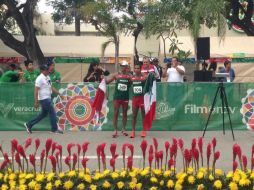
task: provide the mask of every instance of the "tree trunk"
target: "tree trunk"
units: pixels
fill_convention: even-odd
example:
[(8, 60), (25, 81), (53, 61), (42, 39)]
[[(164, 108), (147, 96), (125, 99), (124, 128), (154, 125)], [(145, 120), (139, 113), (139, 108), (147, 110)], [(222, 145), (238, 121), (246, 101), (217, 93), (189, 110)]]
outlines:
[(117, 72), (118, 71), (119, 57), (119, 47), (120, 41), (119, 40), (119, 36), (118, 35), (114, 38), (115, 44), (115, 71)]
[(138, 37), (141, 32), (143, 28), (143, 25), (139, 22), (137, 22), (137, 26), (135, 30), (133, 31), (134, 41), (135, 39), (134, 44), (134, 50), (135, 54), (134, 59), (134, 64), (139, 64), (139, 57), (138, 53), (137, 46), (136, 47)]
[(18, 40), (10, 33), (5, 29), (5, 25), (6, 23), (4, 21), (0, 23), (0, 38), (4, 43), (7, 46), (14, 50), (18, 53), (22, 55), (27, 59), (33, 60), (35, 64), (39, 64), (40, 65), (45, 63), (44, 55), (43, 54), (36, 38), (35, 31), (33, 23), (33, 16), (34, 18), (33, 12), (37, 2), (36, 0), (27, 0), (27, 2), (21, 5), (23, 7), (17, 7), (15, 1), (7, 1), (4, 3), (7, 8), (10, 15), (9, 17), (13, 18), (16, 22), (20, 29), (24, 37), (24, 38), (23, 42)]
[(80, 17), (76, 9), (75, 11), (75, 36), (80, 36), (81, 35), (80, 28)]

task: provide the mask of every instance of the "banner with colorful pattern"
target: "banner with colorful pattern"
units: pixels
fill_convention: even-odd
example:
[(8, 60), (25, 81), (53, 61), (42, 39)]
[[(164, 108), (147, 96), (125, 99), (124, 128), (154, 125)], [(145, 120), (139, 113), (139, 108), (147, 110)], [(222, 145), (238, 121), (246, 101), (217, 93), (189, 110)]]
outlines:
[[(156, 117), (151, 130), (167, 131), (174, 130), (203, 130), (209, 114), (211, 110), (211, 107), (218, 84), (216, 83), (157, 83), (157, 96)], [(103, 108), (100, 113), (96, 114), (91, 105), (95, 96), (98, 83), (83, 83), (67, 84), (63, 83), (56, 86), (62, 95), (53, 97), (53, 101), (57, 115), (59, 127), (67, 131), (96, 131), (98, 130), (109, 131), (113, 130), (112, 122), (114, 110), (113, 105), (114, 84), (107, 85), (107, 94), (108, 102), (107, 107)], [(34, 88), (33, 84), (10, 84), (0, 83), (0, 130), (24, 130), (23, 124), (34, 117), (41, 110), (34, 107)], [(229, 109), (234, 129), (245, 130), (254, 130), (254, 83), (226, 83), (225, 87), (229, 105)], [(219, 95), (208, 126), (208, 130), (222, 130), (222, 105)], [(48, 117), (33, 127), (33, 130), (50, 130), (50, 123)], [(127, 123), (127, 130), (131, 130), (132, 114), (132, 103), (130, 99), (129, 103)], [(142, 120), (139, 112), (136, 130), (142, 130)], [(118, 127), (121, 131), (122, 115), (120, 110), (118, 122)], [(226, 129), (229, 129), (229, 124), (227, 114), (225, 114), (225, 119)]]

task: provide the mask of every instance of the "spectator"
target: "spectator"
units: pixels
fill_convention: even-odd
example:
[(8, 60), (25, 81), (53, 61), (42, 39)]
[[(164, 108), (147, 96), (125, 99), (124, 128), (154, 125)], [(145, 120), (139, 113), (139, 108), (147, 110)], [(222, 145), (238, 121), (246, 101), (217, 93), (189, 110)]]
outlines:
[(87, 74), (83, 80), (85, 82), (100, 82), (102, 78), (103, 75), (108, 76), (110, 73), (106, 70), (101, 67), (97, 62), (92, 62), (89, 67), (88, 69), (88, 73)]
[(9, 70), (4, 73), (3, 74), (0, 79), (0, 82), (18, 82), (23, 75), (23, 72), (21, 68), (16, 68), (18, 67), (14, 64), (11, 64), (10, 66), (10, 70)]
[(26, 68), (25, 72), (24, 70), (23, 81), (28, 82), (35, 82), (36, 78), (40, 75), (40, 71), (36, 69), (34, 69), (33, 61), (29, 60), (26, 60), (24, 63)]
[(184, 66), (180, 65), (179, 64), (178, 59), (177, 57), (173, 57), (172, 60), (172, 64), (170, 69), (169, 67), (166, 71), (164, 68), (163, 77), (167, 77), (167, 82), (183, 82), (184, 80), (185, 69)]
[(56, 71), (55, 68), (55, 63), (52, 61), (48, 64), (49, 68), (49, 76), (52, 83), (57, 82), (55, 83), (60, 83), (61, 81), (61, 76), (60, 72)]
[(228, 82), (233, 82), (235, 78), (235, 74), (234, 69), (231, 68), (231, 62), (227, 60), (227, 61), (224, 62), (224, 68), (221, 68), (219, 72), (222, 73), (228, 73), (229, 75), (229, 77), (225, 80)]
[(215, 76), (217, 68), (217, 62), (213, 61), (212, 61), (209, 66), (208, 71), (212, 71), (212, 80), (215, 81), (216, 80)]
[(143, 64), (141, 68), (141, 73), (145, 75), (146, 76), (151, 72), (153, 72), (155, 75), (156, 80), (159, 76), (159, 73), (156, 67), (150, 63), (150, 59), (148, 57), (144, 57), (143, 60)]
[(157, 82), (161, 82), (162, 72), (162, 68), (159, 64), (159, 60), (156, 58), (154, 58), (152, 62), (153, 64), (156, 68), (158, 72), (158, 78), (156, 80)]

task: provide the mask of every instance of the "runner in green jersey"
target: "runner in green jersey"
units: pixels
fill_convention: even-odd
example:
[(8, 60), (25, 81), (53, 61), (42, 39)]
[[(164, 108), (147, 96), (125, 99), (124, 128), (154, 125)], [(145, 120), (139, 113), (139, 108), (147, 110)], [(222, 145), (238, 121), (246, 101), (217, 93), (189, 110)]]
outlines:
[(131, 77), (128, 71), (129, 67), (128, 62), (124, 61), (121, 64), (121, 72), (116, 73), (111, 75), (110, 76), (106, 81), (108, 83), (109, 83), (113, 81), (117, 82), (115, 83), (114, 102), (113, 100), (114, 106), (114, 113), (113, 122), (114, 130), (113, 138), (116, 138), (118, 135), (117, 123), (118, 121), (119, 108), (122, 106), (123, 113), (122, 124), (122, 133), (124, 136), (128, 136), (127, 132), (126, 131), (127, 115), (129, 96), (129, 92), (131, 80)]

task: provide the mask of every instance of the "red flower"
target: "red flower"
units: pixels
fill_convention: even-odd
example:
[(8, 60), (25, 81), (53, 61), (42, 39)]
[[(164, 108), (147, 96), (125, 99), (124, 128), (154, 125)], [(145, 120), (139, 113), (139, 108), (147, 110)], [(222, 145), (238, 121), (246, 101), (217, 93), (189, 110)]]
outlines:
[(34, 154), (30, 154), (29, 156), (29, 160), (33, 167), (35, 167), (35, 161), (36, 163), (35, 155)]
[(246, 155), (242, 155), (242, 159), (244, 170), (248, 169), (247, 168), (247, 159)]
[(184, 152), (184, 158), (187, 164), (188, 164), (188, 166), (191, 161), (192, 155), (191, 157), (191, 152), (187, 149), (185, 149)]
[(44, 160), (46, 152), (46, 151), (44, 148), (41, 152), (40, 157), (41, 171), (42, 169)]
[(235, 172), (238, 166), (238, 165), (237, 161), (233, 161), (233, 172)]
[(110, 147), (110, 150), (112, 157), (115, 157), (116, 153), (116, 147), (117, 147), (116, 143), (112, 143)]
[(81, 151), (81, 145), (80, 144), (76, 144), (77, 148), (78, 155), (80, 155)]
[(15, 160), (19, 167), (21, 168), (21, 161), (19, 153), (17, 152), (15, 155)]
[(25, 142), (25, 149), (26, 149), (30, 146), (32, 142), (32, 138), (27, 138)]
[(168, 169), (171, 169), (172, 166), (174, 166), (174, 162), (173, 158), (172, 158), (168, 160)]
[(4, 160), (0, 168), (0, 170), (1, 170), (5, 169), (8, 164), (8, 161)]
[(59, 163), (59, 159), (60, 153), (58, 150), (55, 154), (55, 157), (57, 161), (57, 163)]
[(252, 146), (252, 158), (254, 154), (254, 143)]
[(110, 165), (112, 168), (114, 172), (115, 170), (115, 158), (113, 156), (110, 160)]
[(16, 139), (12, 139), (11, 143), (12, 147), (11, 149), (12, 153), (13, 155), (16, 149), (17, 150), (18, 145), (18, 141)]
[(88, 148), (88, 145), (91, 143), (87, 142), (84, 142), (82, 145), (83, 157), (84, 157)]
[(74, 153), (73, 156), (73, 168), (72, 168), (74, 171), (77, 163), (78, 157), (76, 153)]
[(207, 161), (209, 165), (209, 162), (211, 154), (211, 146), (210, 142), (207, 146)]
[(51, 148), (52, 144), (52, 139), (50, 138), (51, 139), (47, 139), (45, 144), (45, 148), (46, 154), (47, 156)]
[(218, 160), (220, 156), (220, 152), (218, 151), (217, 150), (214, 154), (214, 163)]
[(4, 160), (5, 160), (9, 163), (10, 162), (9, 157), (7, 153), (5, 153), (3, 154)]
[(235, 161), (236, 157), (237, 154), (238, 156), (239, 146), (238, 144), (234, 144), (233, 147), (233, 161)]
[(70, 156), (67, 156), (64, 161), (65, 161), (65, 164), (70, 168), (71, 167), (70, 160), (71, 160)]
[(196, 149), (196, 138), (193, 138), (192, 141), (192, 149), (191, 147), (192, 150)]
[(173, 143), (171, 147), (170, 148), (170, 158), (174, 157), (172, 156), (176, 157), (177, 153), (177, 144)]
[(125, 160), (126, 148), (128, 145), (129, 144), (124, 144), (123, 143), (122, 148), (123, 162)]
[(251, 162), (251, 171), (253, 171), (254, 167), (254, 157), (252, 157)]
[(174, 137), (172, 139), (172, 143), (173, 145), (177, 145), (178, 143), (177, 139)]
[(40, 140), (41, 139), (37, 138), (35, 140), (35, 147), (36, 147), (35, 151), (36, 153), (40, 145)]
[(20, 145), (19, 144), (17, 150), (20, 155), (24, 158), (26, 158), (26, 155), (24, 150), (22, 146)]
[(153, 153), (153, 147), (154, 146), (150, 145), (149, 152), (149, 159), (148, 157), (149, 162), (149, 166), (151, 169), (153, 158), (154, 160)]
[(201, 154), (203, 154), (203, 139), (204, 138), (200, 137), (198, 139), (198, 147)]
[(53, 155), (56, 149), (57, 145), (57, 143), (56, 142), (52, 142), (52, 153), (51, 154)]
[(157, 152), (158, 148), (158, 142), (156, 138), (155, 137), (151, 138), (153, 139), (153, 143), (155, 148), (155, 154)]
[(181, 150), (182, 152), (184, 147), (184, 142), (182, 138), (180, 138), (179, 140), (178, 138), (178, 143)]
[(215, 149), (217, 142), (216, 138), (215, 137), (212, 139), (213, 151), (215, 151)]
[(71, 151), (72, 147), (76, 146), (74, 145), (76, 144), (70, 143), (67, 145), (67, 151), (69, 156), (71, 156)]
[(131, 153), (132, 158), (134, 154), (134, 146), (132, 144), (128, 144), (128, 147)]
[(193, 150), (192, 148), (192, 152), (195, 159), (198, 164), (199, 160), (199, 153), (198, 149), (194, 148)]
[(167, 140), (165, 143), (166, 155), (168, 155), (168, 151), (170, 147), (170, 144)]
[(132, 170), (133, 163), (133, 159), (130, 155), (127, 159), (127, 166), (129, 170)]
[(59, 145), (55, 148), (59, 150), (60, 157), (62, 157), (62, 145), (59, 144)]
[(88, 158), (84, 157), (81, 162), (84, 169), (86, 169), (88, 160), (90, 160)]
[(143, 159), (145, 159), (146, 153), (146, 151), (148, 144), (146, 140), (143, 140), (140, 145), (142, 152), (143, 155)]
[(50, 159), (54, 173), (56, 170), (56, 166), (57, 162), (55, 157), (52, 155), (51, 154), (48, 158)]

